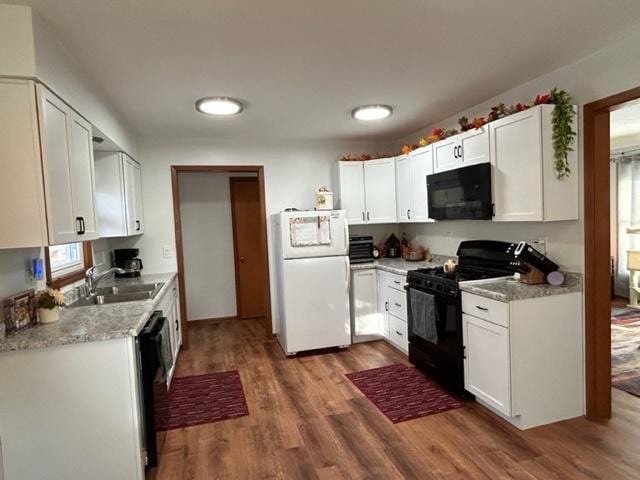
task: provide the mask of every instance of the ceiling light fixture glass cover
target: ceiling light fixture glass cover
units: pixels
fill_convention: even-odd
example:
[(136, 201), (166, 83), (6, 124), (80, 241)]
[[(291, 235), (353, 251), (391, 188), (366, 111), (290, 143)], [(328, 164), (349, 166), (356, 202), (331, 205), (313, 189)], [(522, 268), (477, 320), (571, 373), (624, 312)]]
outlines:
[(195, 106), (197, 111), (208, 115), (225, 116), (234, 115), (242, 112), (243, 106), (241, 102), (232, 98), (226, 97), (207, 97), (198, 100)]
[(380, 120), (388, 117), (392, 115), (393, 110), (391, 106), (378, 104), (376, 105), (372, 105), (362, 106), (355, 108), (352, 112), (352, 116), (354, 119), (367, 121)]

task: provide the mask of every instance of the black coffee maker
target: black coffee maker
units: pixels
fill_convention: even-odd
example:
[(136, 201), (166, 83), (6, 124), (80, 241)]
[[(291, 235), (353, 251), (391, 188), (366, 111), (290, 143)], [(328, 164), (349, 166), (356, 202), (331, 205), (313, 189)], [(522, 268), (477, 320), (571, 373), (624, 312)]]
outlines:
[(115, 267), (123, 269), (126, 273), (116, 273), (116, 277), (138, 277), (141, 275), (141, 271), (143, 267), (142, 260), (137, 257), (139, 253), (139, 249), (135, 248), (126, 248), (124, 249), (115, 249), (114, 252)]

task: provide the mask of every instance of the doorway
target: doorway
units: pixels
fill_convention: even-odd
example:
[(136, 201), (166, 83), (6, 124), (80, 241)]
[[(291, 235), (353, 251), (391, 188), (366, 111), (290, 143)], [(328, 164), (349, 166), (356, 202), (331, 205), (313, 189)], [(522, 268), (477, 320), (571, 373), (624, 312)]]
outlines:
[(586, 416), (591, 419), (607, 419), (611, 417), (612, 409), (611, 301), (614, 290), (612, 286), (611, 247), (611, 154), (611, 113), (627, 107), (640, 98), (640, 87), (584, 105), (584, 188), (585, 230), (585, 270), (584, 283), (585, 317), (586, 389)]
[[(181, 320), (183, 331), (188, 332), (189, 324), (201, 320), (226, 320), (259, 319), (263, 321), (267, 337), (272, 335), (263, 167), (259, 166), (211, 166), (175, 165), (171, 168)], [(184, 335), (187, 343), (189, 337)]]

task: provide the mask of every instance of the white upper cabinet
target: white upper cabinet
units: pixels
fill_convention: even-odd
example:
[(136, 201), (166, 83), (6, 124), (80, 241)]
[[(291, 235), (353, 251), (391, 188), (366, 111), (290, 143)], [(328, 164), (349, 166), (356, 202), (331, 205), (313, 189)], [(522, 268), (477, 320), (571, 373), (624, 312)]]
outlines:
[(136, 235), (144, 233), (144, 221), (142, 199), (141, 168), (139, 164), (122, 152), (97, 152), (95, 161), (96, 177), (96, 192), (97, 204), (96, 208), (99, 221), (99, 228), (100, 237), (120, 237)]
[(338, 166), (339, 180), (339, 194), (340, 208), (346, 210), (346, 218), (350, 225), (378, 223), (393, 223), (397, 222), (396, 211), (396, 184), (395, 159), (391, 158), (363, 161), (340, 161)]
[(395, 158), (386, 158), (382, 159), (372, 160), (364, 162), (365, 193), (366, 215), (367, 223), (393, 223), (397, 221), (396, 202), (395, 165)]
[(49, 244), (53, 245), (88, 240), (97, 239), (94, 205), (94, 190), (92, 133), (90, 124), (83, 119), (61, 100), (39, 84), (36, 89), (38, 97), (42, 158), (49, 236)]
[(569, 154), (570, 176), (564, 179), (558, 179), (555, 174), (552, 138), (551, 115), (553, 111), (553, 105), (540, 105), (493, 122), (489, 124), (490, 140), (490, 155), (492, 167), (492, 192), (495, 211), (494, 221), (542, 221), (573, 220), (578, 218), (578, 178), (577, 155), (575, 150)]
[(0, 79), (0, 169), (2, 173), (0, 177), (0, 226), (0, 249), (46, 246), (48, 241), (42, 172), (36, 101), (33, 82), (25, 80)]
[(339, 171), (339, 195), (341, 208), (346, 211), (346, 217), (348, 224), (354, 225), (366, 223), (366, 214), (364, 182), (364, 171), (363, 162), (357, 161), (340, 161), (338, 165)]
[(433, 151), (433, 167), (434, 173), (437, 173), (454, 169), (460, 167), (460, 146), (458, 134), (435, 143), (432, 145)]
[(478, 129), (472, 129), (458, 135), (460, 147), (458, 153), (459, 166), (462, 167), (484, 163), (489, 163), (490, 159), (489, 132), (489, 127), (486, 125)]
[(433, 161), (432, 154), (433, 150), (431, 146), (427, 146), (415, 150), (408, 155), (403, 155), (396, 158), (396, 180), (397, 202), (397, 214), (399, 222), (424, 222), (431, 221), (428, 216), (427, 195), (426, 176), (433, 173)]
[(98, 238), (98, 233), (95, 209), (95, 184), (92, 128), (90, 124), (72, 110), (70, 117), (71, 153), (70, 158), (74, 214), (78, 218), (82, 219), (82, 240), (89, 240)]
[(413, 207), (412, 197), (410, 163), (409, 155), (402, 155), (397, 157), (396, 158), (396, 181), (397, 203), (397, 217), (399, 222), (409, 222), (412, 207)]
[(433, 168), (432, 147), (428, 146), (413, 151), (410, 155), (409, 165), (411, 184), (412, 203), (409, 221), (414, 222), (425, 222), (430, 221), (428, 214), (428, 205), (426, 179), (427, 175), (434, 174)]

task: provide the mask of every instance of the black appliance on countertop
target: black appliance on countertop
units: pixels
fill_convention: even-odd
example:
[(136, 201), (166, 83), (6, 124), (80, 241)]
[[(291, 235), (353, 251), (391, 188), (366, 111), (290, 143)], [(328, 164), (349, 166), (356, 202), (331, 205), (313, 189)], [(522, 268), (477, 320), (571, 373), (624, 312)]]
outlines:
[(114, 266), (125, 270), (125, 273), (116, 273), (115, 277), (139, 277), (143, 268), (142, 260), (138, 258), (139, 253), (139, 249), (135, 248), (126, 248), (122, 249), (114, 249)]
[(349, 234), (349, 260), (351, 264), (371, 262), (374, 261), (373, 248), (374, 247), (373, 236), (369, 235), (365, 235)]
[(437, 220), (468, 219), (491, 219), (493, 215), (493, 210), (491, 188), (491, 164), (483, 163), (434, 174), (427, 176), (428, 209), (430, 218)]
[[(409, 357), (410, 362), (445, 387), (458, 394), (464, 394), (464, 384), (461, 292), (458, 283), (462, 281), (486, 279), (513, 275), (520, 265), (509, 249), (513, 243), (495, 241), (474, 240), (461, 242), (457, 251), (458, 265), (455, 272), (448, 273), (441, 267), (424, 268), (407, 272), (407, 294)], [(417, 318), (412, 310), (411, 293), (414, 289), (433, 296), (437, 339), (435, 343), (424, 338), (424, 324), (432, 319)]]

